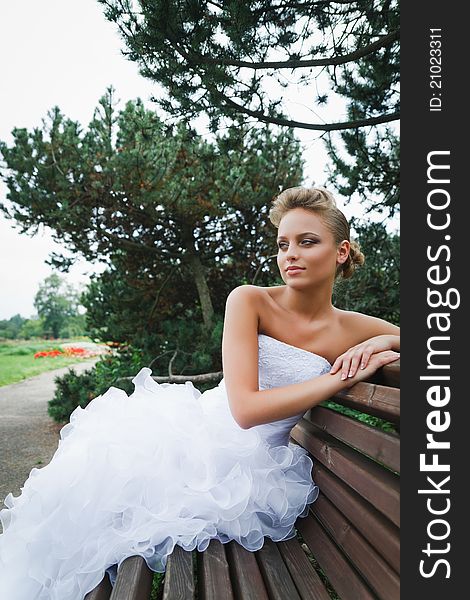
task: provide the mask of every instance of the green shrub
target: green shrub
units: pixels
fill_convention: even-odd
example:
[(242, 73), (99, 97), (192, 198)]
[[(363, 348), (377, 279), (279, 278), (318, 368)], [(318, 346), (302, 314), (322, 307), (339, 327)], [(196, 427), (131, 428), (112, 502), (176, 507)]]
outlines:
[(59, 376), (54, 379), (56, 386), (54, 397), (48, 404), (48, 413), (56, 422), (63, 422), (67, 421), (74, 409), (78, 406), (85, 407), (95, 395), (94, 391), (96, 388), (96, 380), (92, 369), (86, 371), (78, 375), (72, 367), (63, 376)]
[(142, 352), (132, 347), (128, 346), (111, 356), (105, 356), (91, 368), (78, 375), (72, 367), (62, 376), (55, 377), (56, 389), (53, 399), (48, 404), (48, 413), (56, 422), (65, 423), (77, 406), (84, 408), (94, 398), (102, 394), (111, 386), (122, 388), (128, 393), (133, 392), (133, 385), (131, 381), (117, 381), (123, 377), (134, 376), (146, 363), (143, 358)]

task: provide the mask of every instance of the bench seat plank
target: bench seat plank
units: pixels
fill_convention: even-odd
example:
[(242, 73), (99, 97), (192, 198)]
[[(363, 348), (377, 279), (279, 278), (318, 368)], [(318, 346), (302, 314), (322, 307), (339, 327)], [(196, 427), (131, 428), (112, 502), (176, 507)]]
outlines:
[(198, 586), (200, 593), (199, 597), (203, 600), (234, 600), (234, 596), (231, 583), (228, 563), (226, 557), (224, 546), (219, 540), (212, 539), (209, 544), (208, 548), (203, 552), (198, 552)]
[(110, 600), (148, 600), (151, 591), (154, 572), (150, 570), (144, 559), (140, 556), (132, 556), (125, 559), (118, 570), (115, 584), (111, 596)]
[(266, 586), (270, 600), (302, 600), (293, 581), (285, 563), (284, 562), (277, 546), (271, 539), (265, 538), (264, 543), (262, 548), (256, 552), (256, 558)]
[(164, 581), (163, 600), (194, 600), (195, 596), (195, 582), (193, 566), (193, 557), (192, 552), (183, 550), (180, 546), (175, 545), (173, 552), (168, 558), (165, 574)]
[(269, 600), (268, 594), (254, 553), (247, 550), (236, 542), (232, 541), (225, 545), (226, 554), (229, 565), (233, 591), (236, 600)]
[(109, 578), (107, 574), (105, 574), (102, 580), (99, 585), (95, 587), (92, 591), (86, 594), (85, 600), (109, 600), (111, 594), (112, 588)]
[(295, 584), (299, 594), (302, 600), (330, 600), (330, 596), (319, 576), (313, 567), (297, 539), (294, 538), (289, 540), (277, 543), (277, 546)]

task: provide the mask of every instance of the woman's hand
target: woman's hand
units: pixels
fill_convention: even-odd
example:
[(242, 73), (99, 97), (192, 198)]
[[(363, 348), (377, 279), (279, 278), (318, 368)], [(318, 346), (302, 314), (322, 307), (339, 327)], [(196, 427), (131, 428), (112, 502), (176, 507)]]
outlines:
[(350, 387), (361, 381), (368, 379), (380, 368), (399, 359), (400, 358), (400, 354), (392, 350), (386, 350), (373, 354), (370, 358), (367, 365), (364, 369), (359, 369), (353, 377), (348, 379), (348, 384), (350, 381)]
[[(341, 380), (354, 377), (358, 371), (366, 369), (373, 355), (387, 351), (391, 351), (399, 349), (399, 336), (391, 335), (379, 335), (354, 346), (338, 357), (333, 364), (329, 374), (334, 374), (341, 370)], [(399, 357), (399, 353), (393, 352), (394, 358), (387, 362), (391, 362)], [(382, 365), (378, 365), (369, 376), (376, 370)]]

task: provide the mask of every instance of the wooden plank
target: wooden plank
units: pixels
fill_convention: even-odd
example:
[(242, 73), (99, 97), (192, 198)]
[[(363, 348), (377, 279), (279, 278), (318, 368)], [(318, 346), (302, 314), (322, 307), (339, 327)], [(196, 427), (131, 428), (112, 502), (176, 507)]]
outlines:
[(329, 434), (362, 452), (396, 472), (400, 472), (400, 437), (395, 434), (386, 432), (325, 407), (318, 406), (310, 410), (306, 418), (316, 426)]
[(321, 526), (317, 519), (311, 513), (307, 517), (298, 519), (296, 525), (307, 545), (323, 570), (337, 593), (342, 600), (377, 600), (375, 596), (365, 582), (345, 557)]
[[(347, 519), (352, 522), (358, 530), (397, 573), (400, 573), (400, 538), (399, 529), (386, 518), (369, 503), (347, 485), (325, 468), (319, 461), (315, 461), (313, 476), (321, 491)], [(316, 513), (316, 503), (312, 503), (311, 508), (312, 512)]]
[(301, 600), (300, 596), (278, 549), (275, 543), (270, 538), (265, 538), (264, 543), (262, 548), (256, 552), (256, 556), (270, 600)]
[(399, 477), (379, 466), (379, 465), (316, 427), (304, 418), (292, 429), (291, 436), (317, 459), (336, 475), (372, 504), (398, 527), (400, 518), (399, 487)]
[(302, 600), (330, 600), (330, 596), (319, 576), (310, 562), (305, 552), (296, 538), (277, 543), (276, 545), (284, 561), (295, 584), (298, 592)]
[(145, 561), (141, 556), (133, 556), (125, 559), (118, 570), (115, 584), (111, 596), (110, 600), (149, 600), (151, 592), (152, 582), (154, 573), (150, 570)]
[(224, 544), (229, 567), (233, 590), (236, 600), (269, 600), (267, 592), (258, 565), (254, 552), (249, 551), (234, 541)]
[(112, 588), (109, 577), (106, 573), (103, 578), (99, 585), (94, 588), (94, 589), (85, 595), (85, 600), (109, 600)]
[(169, 557), (167, 562), (164, 580), (163, 600), (193, 600), (195, 597), (195, 579), (193, 569), (193, 559), (192, 552), (183, 550), (180, 546), (176, 545), (173, 552)]
[(400, 587), (399, 582), (399, 577), (357, 530), (324, 495), (320, 494), (315, 503), (315, 515), (319, 520), (324, 528), (330, 535), (358, 570), (379, 598), (385, 600), (399, 600)]
[(199, 596), (203, 600), (234, 600), (228, 565), (223, 545), (219, 540), (212, 539), (209, 544), (208, 548), (203, 552), (198, 552), (198, 571), (199, 575), (198, 584)]
[(330, 399), (333, 401), (368, 414), (380, 417), (394, 423), (400, 422), (400, 390), (390, 387), (363, 382), (359, 382), (350, 388), (341, 391)]
[(386, 365), (380, 369), (368, 380), (369, 382), (392, 387), (400, 388), (400, 358), (392, 363)]

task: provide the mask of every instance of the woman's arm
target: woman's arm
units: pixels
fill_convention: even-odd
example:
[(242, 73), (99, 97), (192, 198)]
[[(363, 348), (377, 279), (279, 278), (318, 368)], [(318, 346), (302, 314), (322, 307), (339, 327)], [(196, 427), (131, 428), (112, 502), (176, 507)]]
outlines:
[(258, 379), (258, 310), (260, 298), (258, 290), (253, 286), (242, 286), (232, 291), (227, 299), (222, 348), (224, 377), (231, 412), (238, 424), (244, 429), (289, 417), (304, 412), (340, 391), (371, 375), (375, 370), (397, 358), (396, 353), (388, 351), (375, 354), (369, 362), (368, 366), (355, 377), (341, 381), (341, 374), (319, 376), (305, 382), (260, 391)]

